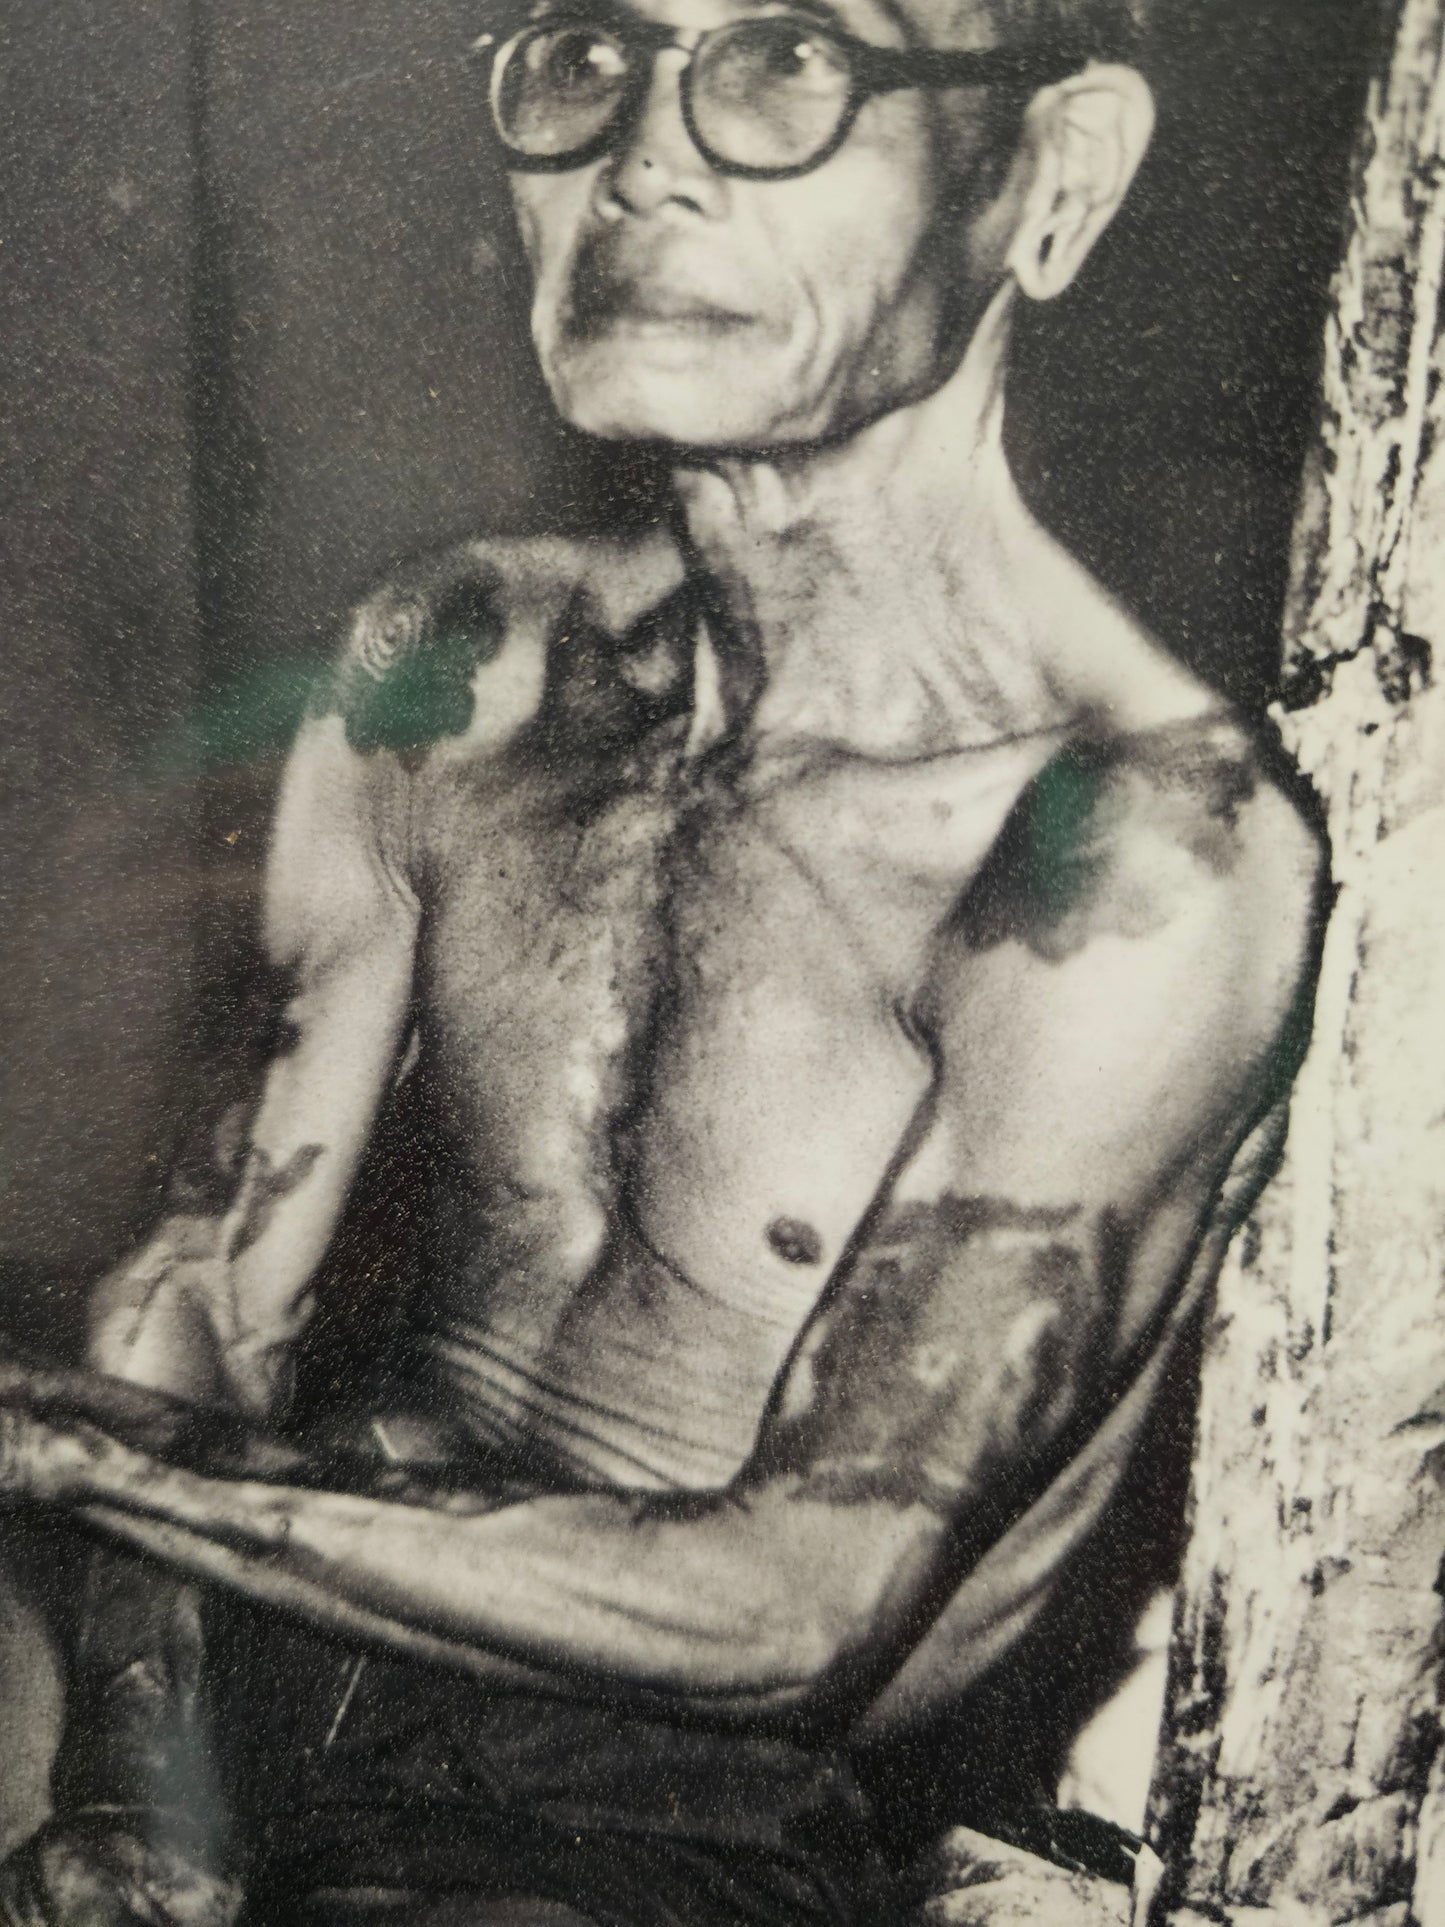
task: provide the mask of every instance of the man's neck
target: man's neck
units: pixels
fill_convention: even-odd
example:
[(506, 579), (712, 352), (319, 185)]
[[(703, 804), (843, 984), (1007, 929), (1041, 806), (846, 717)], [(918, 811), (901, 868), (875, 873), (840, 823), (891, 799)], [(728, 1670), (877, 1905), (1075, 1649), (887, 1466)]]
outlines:
[(692, 553), (723, 601), (722, 688), (731, 710), (725, 728), (743, 727), (753, 743), (785, 750), (823, 744), (883, 758), (925, 755), (1066, 726), (1093, 705), (1110, 706), (1090, 667), (1090, 640), (1073, 627), (1131, 627), (1100, 591), (1080, 593), (1086, 577), (1029, 515), (1009, 471), (1002, 444), (1003, 392), (1011, 297), (1005, 289), (986, 312), (959, 367), (944, 385), (922, 401), (900, 408), (838, 443), (768, 458), (726, 457), (678, 469), (674, 481)]
[(914, 754), (1046, 728), (1064, 720), (1063, 705), (1043, 659), (1014, 573), (1034, 530), (1007, 468), (1001, 441), (1003, 358), (1008, 333), (1006, 300), (991, 307), (952, 378), (930, 397), (894, 411), (838, 443), (765, 458), (728, 457), (677, 472), (676, 486), (691, 548), (724, 602), (728, 647), (745, 658), (723, 682), (745, 691), (748, 734), (761, 743), (823, 742), (878, 755)]

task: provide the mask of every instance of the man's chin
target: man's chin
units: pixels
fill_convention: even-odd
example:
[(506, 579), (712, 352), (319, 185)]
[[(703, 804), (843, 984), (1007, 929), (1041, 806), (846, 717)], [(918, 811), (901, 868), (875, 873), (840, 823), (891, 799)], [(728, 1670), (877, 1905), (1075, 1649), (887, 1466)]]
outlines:
[(691, 343), (660, 335), (658, 340), (629, 343), (627, 352), (585, 352), (567, 357), (549, 382), (560, 414), (575, 428), (603, 439), (650, 442), (686, 449), (766, 449), (793, 439), (779, 419), (784, 410), (772, 402), (773, 385), (759, 379), (758, 359), (741, 342), (706, 340)]

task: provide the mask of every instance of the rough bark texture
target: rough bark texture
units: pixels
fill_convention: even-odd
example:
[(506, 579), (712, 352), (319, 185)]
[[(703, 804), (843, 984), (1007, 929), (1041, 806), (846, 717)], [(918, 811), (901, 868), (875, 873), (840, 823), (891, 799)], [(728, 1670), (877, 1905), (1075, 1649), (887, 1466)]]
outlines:
[(908, 1927), (1129, 1927), (1130, 1894), (1122, 1885), (1065, 1870), (1024, 1851), (961, 1826), (950, 1831), (921, 1874), (921, 1885), (929, 1896), (907, 1919)]
[(1312, 1046), (1297, 1088), (1285, 1167), (1227, 1262), (1205, 1358), (1191, 1545), (1178, 1614), (1166, 1732), (1152, 1804), (1152, 1836), (1170, 1870), (1164, 1910), (1173, 1924), (1358, 1922), (1360, 1927), (1445, 1927), (1445, 1757), (1442, 1753), (1442, 1549), (1445, 1545), (1445, 1144), (1445, 692), (1432, 681), (1432, 658), (1445, 648), (1445, 351), (1440, 308), (1445, 232), (1445, 87), (1442, 0), (1398, 0), (1388, 10), (1357, 157), (1343, 258), (1326, 335), (1322, 419), (1296, 532), (1280, 731), (1327, 810), (1337, 894), (1324, 946)]

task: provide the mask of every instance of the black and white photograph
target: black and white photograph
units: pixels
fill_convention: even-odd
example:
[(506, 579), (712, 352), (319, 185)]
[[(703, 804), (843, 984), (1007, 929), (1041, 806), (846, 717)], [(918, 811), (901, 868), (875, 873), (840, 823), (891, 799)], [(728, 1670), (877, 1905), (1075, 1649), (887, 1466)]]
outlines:
[(1445, 712), (1433, 656), (1445, 643), (1445, 0), (0, 0), (0, 1927), (1445, 1927)]

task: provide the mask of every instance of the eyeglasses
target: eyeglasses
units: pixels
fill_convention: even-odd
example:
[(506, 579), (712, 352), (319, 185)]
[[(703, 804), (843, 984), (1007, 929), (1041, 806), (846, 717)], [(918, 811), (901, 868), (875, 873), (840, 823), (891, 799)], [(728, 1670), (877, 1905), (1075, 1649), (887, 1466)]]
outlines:
[(655, 20), (618, 13), (604, 20), (578, 10), (533, 22), (499, 44), (483, 34), (474, 51), (491, 56), (490, 102), (494, 124), (511, 168), (533, 171), (578, 168), (623, 143), (645, 107), (657, 54), (679, 47), (688, 56), (680, 78), (681, 111), (689, 136), (705, 160), (721, 174), (776, 181), (802, 174), (824, 163), (845, 141), (863, 105), (874, 95), (907, 88), (1012, 84), (1037, 87), (1081, 65), (1061, 50), (901, 50), (875, 46), (802, 13), (782, 11), (744, 16), (709, 31), (683, 36)]

